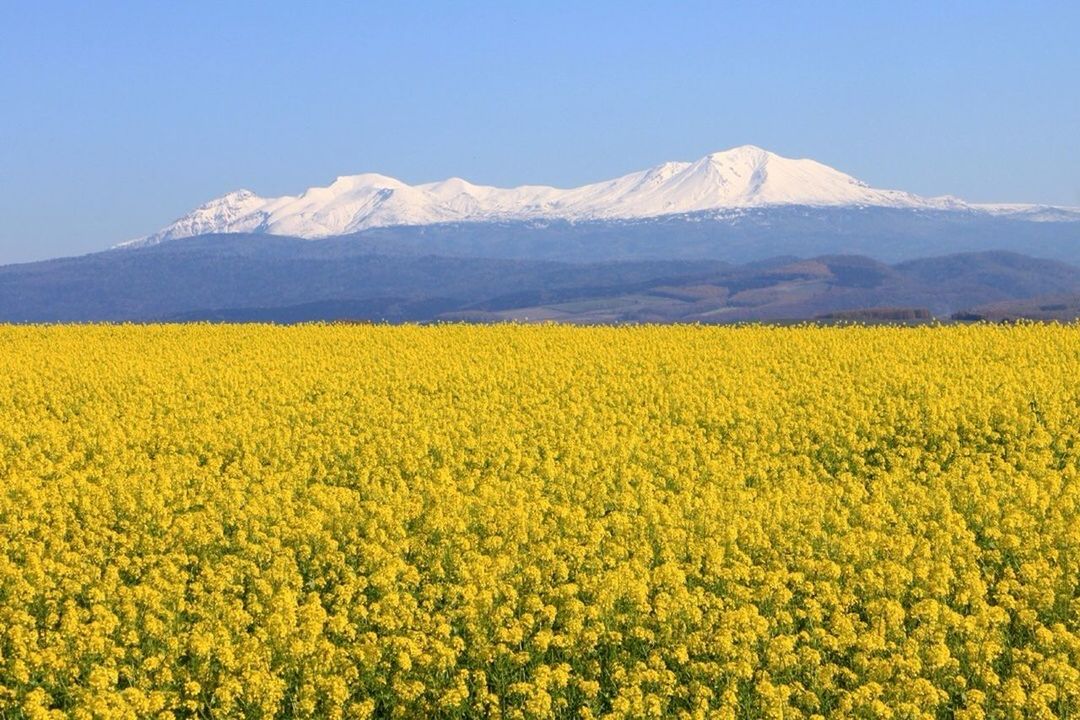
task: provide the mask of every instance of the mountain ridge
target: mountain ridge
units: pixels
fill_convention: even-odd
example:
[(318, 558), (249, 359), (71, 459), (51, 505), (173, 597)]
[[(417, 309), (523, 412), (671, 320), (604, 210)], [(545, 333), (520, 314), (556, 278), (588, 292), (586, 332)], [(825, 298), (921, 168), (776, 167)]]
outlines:
[(206, 203), (154, 233), (121, 245), (130, 247), (207, 234), (230, 233), (270, 234), (315, 239), (350, 234), (374, 228), (536, 220), (593, 221), (633, 220), (782, 206), (831, 207), (871, 207), (980, 213), (1030, 220), (1080, 221), (1080, 210), (1050, 206), (1013, 204), (984, 205), (967, 203), (953, 196), (925, 197), (904, 191), (879, 189), (815, 160), (786, 158), (750, 144), (710, 154), (693, 162), (668, 162), (608, 180), (565, 189), (542, 185), (525, 185), (509, 188), (478, 185), (457, 177), (413, 186), (377, 172), (340, 176), (327, 186), (309, 188), (298, 195), (264, 198), (243, 188)]
[(330, 239), (322, 242), (271, 235), (219, 235), (19, 265), (0, 266), (0, 322), (31, 323), (49, 322), (246, 321), (290, 322), (338, 320), (405, 322), (449, 321), (553, 321), (585, 323), (782, 321), (825, 317), (874, 319), (940, 317), (990, 303), (1080, 294), (1080, 271), (1073, 265), (1006, 252), (969, 253), (889, 264), (858, 255), (786, 255), (736, 264), (706, 258), (614, 260), (579, 263), (552, 260), (442, 256), (420, 251), (388, 253), (385, 245), (360, 237)]

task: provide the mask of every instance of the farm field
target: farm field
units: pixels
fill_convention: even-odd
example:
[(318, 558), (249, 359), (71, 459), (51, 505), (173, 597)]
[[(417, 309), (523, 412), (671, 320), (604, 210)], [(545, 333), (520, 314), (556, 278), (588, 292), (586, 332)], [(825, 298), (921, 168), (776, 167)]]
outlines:
[(930, 327), (699, 327), (215, 325), (0, 327), (0, 718), (809, 718), (1080, 718), (1080, 325)]

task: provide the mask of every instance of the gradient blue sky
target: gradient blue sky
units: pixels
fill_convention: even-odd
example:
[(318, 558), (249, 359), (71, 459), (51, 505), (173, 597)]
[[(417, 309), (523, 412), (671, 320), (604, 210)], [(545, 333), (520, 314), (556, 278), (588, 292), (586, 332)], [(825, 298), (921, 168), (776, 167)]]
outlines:
[(458, 175), (479, 183), (575, 185), (748, 142), (785, 155), (813, 157), (879, 186), (981, 201), (1030, 201), (1080, 206), (1080, 2), (663, 3), (622, 0), (615, 2), (136, 2), (4, 2), (0, 7), (0, 263), (92, 251), (154, 230), (206, 200), (242, 186), (266, 195), (293, 193), (342, 175), (374, 170), (416, 183)]

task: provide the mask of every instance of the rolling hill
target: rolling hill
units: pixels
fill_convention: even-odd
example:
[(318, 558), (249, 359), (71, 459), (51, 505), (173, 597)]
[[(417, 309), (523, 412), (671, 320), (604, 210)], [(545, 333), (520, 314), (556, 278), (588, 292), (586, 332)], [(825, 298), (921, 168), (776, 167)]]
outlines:
[(942, 318), (977, 305), (1080, 292), (1080, 270), (1063, 263), (999, 251), (948, 256), (889, 264), (857, 255), (825, 255), (807, 259), (786, 256), (739, 264), (710, 260), (649, 260), (570, 263), (545, 260), (456, 257), (408, 252), (389, 253), (361, 237), (319, 241), (263, 235), (207, 236), (34, 263), (0, 267), (0, 322), (168, 321), (254, 321), (291, 322), (318, 320), (418, 321), (453, 320), (483, 321), (652, 322), (720, 322), (807, 319), (843, 312), (890, 308), (920, 309)]

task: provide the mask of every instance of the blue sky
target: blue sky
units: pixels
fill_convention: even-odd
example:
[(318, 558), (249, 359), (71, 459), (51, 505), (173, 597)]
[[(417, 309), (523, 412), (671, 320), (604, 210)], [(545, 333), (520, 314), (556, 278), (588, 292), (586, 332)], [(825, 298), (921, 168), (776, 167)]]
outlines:
[(96, 3), (5, 2), (0, 8), (0, 263), (92, 251), (154, 230), (203, 201), (243, 186), (265, 195), (292, 193), (341, 175), (375, 170), (414, 183), (458, 175), (479, 183), (580, 185), (673, 159), (688, 159), (747, 142), (790, 156), (812, 157), (879, 186), (981, 201), (1028, 201), (1080, 205), (1080, 2), (732, 3), (708, 2), (451, 2), (268, 2)]

